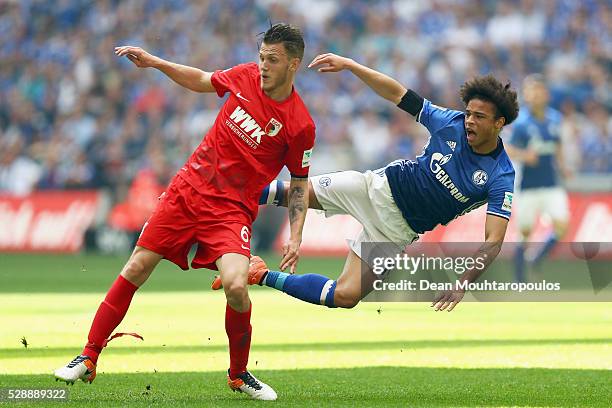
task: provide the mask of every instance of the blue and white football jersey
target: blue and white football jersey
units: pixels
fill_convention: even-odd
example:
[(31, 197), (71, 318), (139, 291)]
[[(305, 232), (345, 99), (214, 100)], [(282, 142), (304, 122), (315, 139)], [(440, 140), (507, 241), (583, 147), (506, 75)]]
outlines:
[(522, 166), (522, 175), (520, 188), (525, 189), (557, 186), (559, 182), (556, 164), (556, 154), (560, 141), (560, 126), (562, 118), (561, 114), (557, 111), (551, 108), (547, 109), (543, 120), (539, 120), (531, 113), (527, 107), (521, 107), (519, 116), (512, 127), (512, 135), (510, 139), (510, 143), (518, 148), (525, 149), (533, 149), (539, 156), (538, 162), (535, 166), (525, 165)]
[(500, 138), (497, 148), (489, 154), (480, 154), (473, 152), (467, 141), (463, 112), (442, 108), (425, 99), (417, 120), (427, 128), (431, 136), (423, 152), (415, 161), (407, 160), (398, 160), (391, 163), (384, 169), (395, 201), (409, 225), (417, 234), (431, 230), (439, 224), (445, 225), (457, 217), (488, 202), (487, 213), (509, 219), (511, 214), (515, 172)]

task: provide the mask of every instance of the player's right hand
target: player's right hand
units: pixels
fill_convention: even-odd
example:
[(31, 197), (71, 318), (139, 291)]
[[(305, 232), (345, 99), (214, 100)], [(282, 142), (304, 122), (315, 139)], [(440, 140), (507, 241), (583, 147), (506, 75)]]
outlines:
[(285, 271), (286, 267), (290, 267), (290, 274), (294, 274), (296, 272), (297, 266), (299, 259), (299, 251), (301, 240), (290, 240), (284, 244), (282, 248), (283, 258), (282, 258), (279, 266), (281, 271)]
[(352, 61), (351, 59), (344, 57), (331, 53), (327, 53), (325, 54), (321, 54), (315, 57), (312, 62), (308, 66), (308, 68), (311, 68), (322, 65), (318, 70), (320, 72), (338, 72), (343, 70), (347, 68)]
[(115, 54), (120, 57), (125, 56), (131, 61), (138, 67), (143, 68), (148, 67), (152, 67), (158, 60), (158, 58), (150, 54), (146, 51), (139, 47), (129, 46), (120, 46), (115, 48)]

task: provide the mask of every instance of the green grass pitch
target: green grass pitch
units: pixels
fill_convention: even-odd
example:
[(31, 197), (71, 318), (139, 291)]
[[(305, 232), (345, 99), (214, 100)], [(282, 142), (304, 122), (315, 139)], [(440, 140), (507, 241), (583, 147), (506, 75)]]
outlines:
[[(271, 289), (253, 287), (253, 337), (249, 368), (254, 374), (274, 387), (280, 396), (274, 406), (522, 407), (612, 407), (612, 308), (609, 303), (462, 303), (451, 313), (432, 311), (426, 303), (363, 303), (353, 310), (332, 310), (303, 303)], [(137, 295), (119, 330), (143, 334), (144, 342), (127, 336), (112, 341), (99, 360), (98, 376), (92, 385), (78, 383), (69, 388), (69, 401), (59, 406), (233, 406), (261, 404), (229, 390), (224, 382), (228, 359), (223, 320), (225, 304), (223, 293), (208, 290), (214, 273), (204, 270), (184, 272), (164, 261)], [(126, 258), (91, 255), (64, 256), (0, 254), (0, 387), (23, 388), (67, 387), (52, 380), (52, 370), (73, 358), (82, 349), (94, 312)], [(300, 272), (317, 272), (335, 276), (342, 266), (342, 259), (316, 259), (301, 257)], [(2, 402), (14, 406), (58, 406), (55, 402), (24, 402), (17, 404)], [(25, 336), (27, 348), (20, 341)]]

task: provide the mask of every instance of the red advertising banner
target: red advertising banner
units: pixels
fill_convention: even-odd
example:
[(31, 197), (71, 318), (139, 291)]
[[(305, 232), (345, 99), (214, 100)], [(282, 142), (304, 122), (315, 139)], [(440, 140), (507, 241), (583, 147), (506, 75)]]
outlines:
[(0, 251), (23, 252), (75, 252), (81, 248), (85, 231), (93, 223), (100, 200), (100, 194), (95, 191), (49, 191), (34, 193), (24, 197), (4, 195), (0, 195)]
[[(562, 241), (569, 242), (612, 242), (612, 193), (570, 193), (570, 221), (568, 230)], [(319, 256), (337, 256), (346, 255), (348, 250), (346, 240), (355, 238), (361, 229), (360, 224), (350, 216), (334, 216), (326, 219), (322, 212), (310, 210), (307, 217), (300, 254)], [(453, 221), (446, 226), (440, 226), (420, 237), (420, 242), (480, 242), (484, 240), (484, 232), (486, 205)], [(534, 227), (530, 241), (544, 241), (551, 227), (547, 220), (541, 218)], [(518, 205), (514, 210), (506, 235), (506, 242), (518, 242), (518, 231), (515, 214), (521, 209)], [(276, 242), (276, 248), (280, 248), (282, 243), (289, 235), (289, 225), (287, 221)]]

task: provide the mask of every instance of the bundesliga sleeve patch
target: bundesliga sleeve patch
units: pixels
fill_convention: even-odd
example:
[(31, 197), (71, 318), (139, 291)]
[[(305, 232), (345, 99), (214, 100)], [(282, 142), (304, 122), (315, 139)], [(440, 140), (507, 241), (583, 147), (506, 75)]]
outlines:
[(505, 192), (504, 195), (504, 200), (502, 205), (502, 209), (506, 211), (511, 212), (513, 196), (513, 193), (509, 192)]
[(305, 150), (303, 154), (302, 163), (302, 168), (308, 167), (310, 164), (311, 157), (312, 155), (312, 150), (314, 149), (310, 148), (312, 149)]

